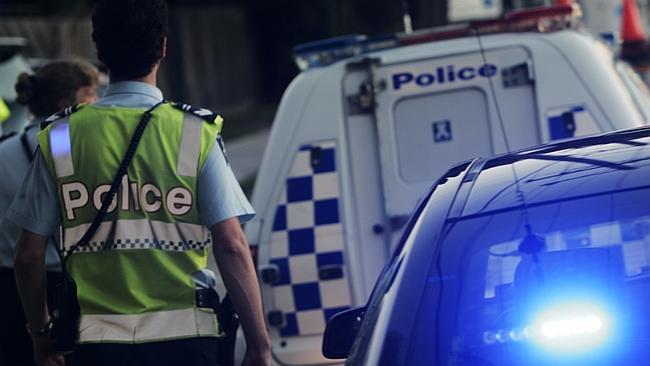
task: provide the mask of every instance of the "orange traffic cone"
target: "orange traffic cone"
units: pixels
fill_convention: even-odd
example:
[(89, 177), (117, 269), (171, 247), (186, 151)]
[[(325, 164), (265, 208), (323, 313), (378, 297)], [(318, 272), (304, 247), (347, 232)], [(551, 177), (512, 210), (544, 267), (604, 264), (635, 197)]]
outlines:
[(647, 42), (647, 37), (643, 29), (639, 12), (635, 0), (623, 0), (623, 9), (621, 21), (621, 39), (620, 58), (628, 62), (634, 67), (638, 69), (647, 69), (650, 65), (650, 48)]
[(647, 37), (646, 36), (642, 26), (639, 11), (636, 5), (636, 0), (623, 0), (623, 9), (621, 23), (621, 37), (623, 41), (645, 41)]

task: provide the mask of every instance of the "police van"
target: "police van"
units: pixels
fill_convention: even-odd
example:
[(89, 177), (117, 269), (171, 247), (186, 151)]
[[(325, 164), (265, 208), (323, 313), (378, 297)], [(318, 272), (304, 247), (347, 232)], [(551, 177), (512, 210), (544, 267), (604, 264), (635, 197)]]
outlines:
[(275, 363), (283, 365), (312, 365), (333, 363), (321, 355), (322, 336), (327, 320), (340, 311), (365, 303), (374, 283), (391, 250), (391, 246), (417, 202), (433, 180), (457, 162), (479, 156), (490, 156), (542, 143), (644, 125), (650, 118), (649, 94), (636, 75), (616, 59), (608, 47), (578, 27), (580, 8), (568, 4), (510, 12), (498, 20), (480, 21), (405, 34), (379, 37), (351, 36), (303, 45), (295, 48), (296, 60), (303, 70), (286, 90), (277, 113), (252, 200), (258, 216), (244, 228), (250, 244), (258, 246), (258, 265), (266, 319), (271, 335)]

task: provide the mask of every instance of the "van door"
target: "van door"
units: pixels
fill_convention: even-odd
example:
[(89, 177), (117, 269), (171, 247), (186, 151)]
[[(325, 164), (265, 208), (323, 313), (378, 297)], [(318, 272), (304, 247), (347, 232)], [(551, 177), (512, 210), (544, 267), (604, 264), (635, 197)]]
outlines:
[[(511, 149), (534, 145), (541, 141), (537, 120), (532, 58), (524, 47), (510, 47), (486, 51), (485, 62), (479, 52), (407, 63), (385, 64), (375, 67), (374, 74), (376, 109), (385, 210), (394, 230), (400, 229), (419, 198), (437, 177), (441, 176), (449, 167), (458, 162), (480, 156), (490, 156)], [(499, 125), (498, 109), (502, 115), (503, 129)], [(491, 94), (492, 89), (495, 93), (497, 104)], [(507, 145), (504, 139), (504, 132), (507, 136)], [(489, 78), (493, 81), (490, 87)]]

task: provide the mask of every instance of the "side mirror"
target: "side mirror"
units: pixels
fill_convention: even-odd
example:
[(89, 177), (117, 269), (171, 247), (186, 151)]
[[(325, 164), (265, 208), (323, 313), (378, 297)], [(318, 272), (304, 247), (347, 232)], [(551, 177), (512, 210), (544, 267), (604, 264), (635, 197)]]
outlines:
[(323, 340), (322, 352), (325, 357), (329, 359), (343, 359), (347, 358), (355, 339), (361, 325), (366, 308), (364, 307), (357, 307), (337, 314), (330, 319), (327, 324), (324, 335)]

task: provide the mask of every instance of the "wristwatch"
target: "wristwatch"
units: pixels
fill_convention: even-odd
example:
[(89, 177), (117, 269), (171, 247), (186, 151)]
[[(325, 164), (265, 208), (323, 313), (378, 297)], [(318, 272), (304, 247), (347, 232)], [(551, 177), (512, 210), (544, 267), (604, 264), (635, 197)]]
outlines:
[(26, 325), (27, 332), (31, 337), (45, 336), (50, 334), (53, 324), (53, 319), (49, 318), (45, 325), (44, 325), (37, 330), (33, 332), (28, 322)]

